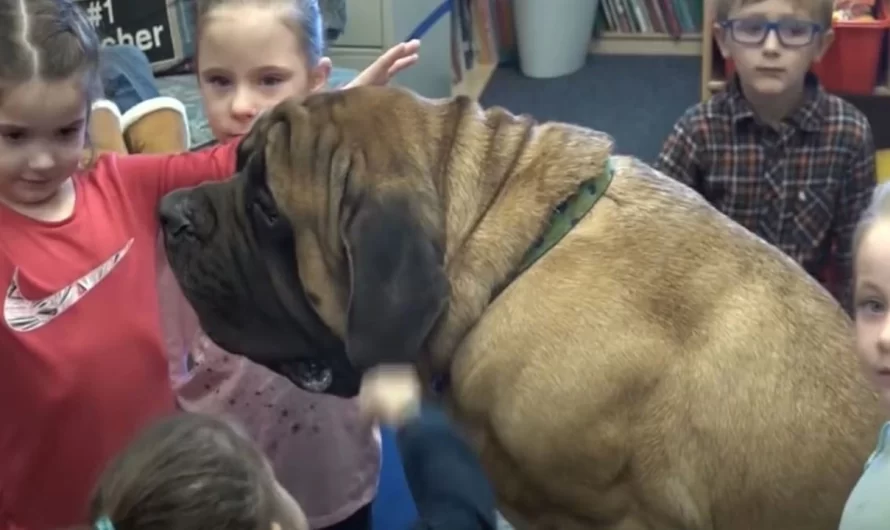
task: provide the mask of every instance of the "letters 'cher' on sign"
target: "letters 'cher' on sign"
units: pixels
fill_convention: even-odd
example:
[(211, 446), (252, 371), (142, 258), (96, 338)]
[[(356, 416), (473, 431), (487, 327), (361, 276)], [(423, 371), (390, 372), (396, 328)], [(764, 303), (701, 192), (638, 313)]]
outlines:
[(97, 31), (104, 46), (123, 44), (136, 46), (146, 54), (156, 73), (178, 64), (193, 55), (194, 45), (192, 36), (194, 0), (77, 0), (90, 22)]

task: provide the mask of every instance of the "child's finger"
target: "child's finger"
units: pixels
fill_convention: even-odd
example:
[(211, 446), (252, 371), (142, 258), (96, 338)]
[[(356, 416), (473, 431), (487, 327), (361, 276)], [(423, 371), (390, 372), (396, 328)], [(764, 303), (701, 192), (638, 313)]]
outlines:
[(405, 55), (413, 52), (407, 51), (409, 43), (402, 42), (395, 45), (390, 48), (380, 56), (376, 62), (383, 64), (390, 64), (395, 62), (400, 58)]
[(395, 75), (401, 71), (410, 67), (417, 63), (419, 59), (419, 55), (414, 54), (409, 56), (398, 59), (388, 70), (388, 74), (390, 77)]
[(403, 52), (407, 54), (414, 54), (418, 52), (421, 45), (421, 41), (417, 39), (413, 39), (413, 40), (406, 42), (402, 44), (403, 48)]

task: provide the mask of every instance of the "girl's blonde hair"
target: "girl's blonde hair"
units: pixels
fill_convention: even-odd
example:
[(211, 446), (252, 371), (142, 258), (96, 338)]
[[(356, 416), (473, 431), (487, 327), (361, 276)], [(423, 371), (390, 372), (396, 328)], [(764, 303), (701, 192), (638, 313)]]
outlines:
[(307, 61), (309, 68), (314, 66), (323, 58), (325, 47), (325, 34), (323, 21), (318, 0), (197, 0), (197, 33), (199, 42), (202, 29), (210, 15), (218, 8), (232, 6), (253, 6), (261, 8), (281, 9), (284, 15), (283, 21), (294, 34)]
[(862, 214), (855, 230), (853, 240), (853, 256), (855, 257), (858, 253), (862, 240), (870, 229), (879, 221), (884, 220), (890, 220), (890, 182), (879, 184), (874, 190), (870, 204)]
[(116, 530), (269, 530), (275, 522), (284, 530), (296, 528), (298, 523), (290, 521), (267, 463), (259, 450), (231, 424), (221, 419), (199, 414), (182, 413), (160, 421), (147, 429), (114, 461), (102, 476), (91, 501), (90, 510), (95, 526)]

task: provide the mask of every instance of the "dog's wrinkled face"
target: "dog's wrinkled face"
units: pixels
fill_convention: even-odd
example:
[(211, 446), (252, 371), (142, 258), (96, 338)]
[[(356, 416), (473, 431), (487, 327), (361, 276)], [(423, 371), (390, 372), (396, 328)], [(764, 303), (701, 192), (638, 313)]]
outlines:
[[(159, 212), (169, 263), (208, 336), (221, 347), (272, 369), (306, 390), (350, 397), (358, 393), (362, 372), (379, 364), (415, 362), (425, 340), (446, 305), (450, 286), (444, 271), (443, 248), (435, 190), (422, 158), (405, 156), (401, 139), (408, 130), (416, 130), (432, 107), (404, 93), (378, 88), (317, 95), (303, 104), (292, 101), (281, 104), (259, 120), (239, 145), (237, 171), (231, 180), (171, 192), (162, 200)], [(416, 116), (414, 120), (402, 119), (402, 130), (392, 124), (381, 134), (393, 107)]]
[(253, 145), (264, 133), (260, 124), (239, 146), (237, 174), (230, 180), (172, 192), (162, 200), (159, 211), (168, 260), (187, 298), (196, 311), (202, 327), (210, 339), (228, 351), (244, 355), (286, 377), (305, 390), (349, 397), (357, 393), (361, 375), (347, 361), (343, 341), (333, 335), (313, 311), (300, 284), (294, 252), (293, 232), (288, 221), (278, 210), (267, 185), (263, 148)]

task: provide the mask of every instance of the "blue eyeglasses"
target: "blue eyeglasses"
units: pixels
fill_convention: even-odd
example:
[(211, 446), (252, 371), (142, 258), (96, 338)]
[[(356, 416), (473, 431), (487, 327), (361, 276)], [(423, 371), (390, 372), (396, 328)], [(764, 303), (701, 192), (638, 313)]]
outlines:
[(729, 19), (722, 22), (721, 27), (728, 31), (732, 39), (740, 44), (748, 46), (758, 46), (763, 44), (771, 32), (775, 32), (781, 45), (788, 48), (799, 48), (809, 45), (822, 30), (822, 25), (810, 21), (787, 19), (773, 22), (758, 18), (744, 18), (740, 19)]

